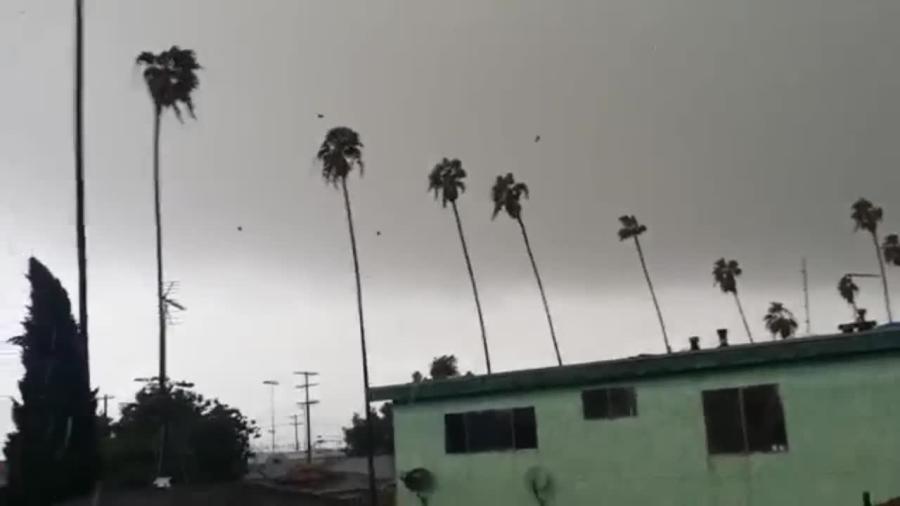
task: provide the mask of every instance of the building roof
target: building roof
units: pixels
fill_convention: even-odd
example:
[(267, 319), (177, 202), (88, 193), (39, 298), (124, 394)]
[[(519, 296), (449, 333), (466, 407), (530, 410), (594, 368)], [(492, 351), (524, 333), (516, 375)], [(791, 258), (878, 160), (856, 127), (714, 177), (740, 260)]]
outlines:
[(488, 375), (459, 377), (444, 380), (373, 387), (370, 394), (373, 401), (392, 401), (397, 404), (565, 387), (572, 387), (609, 382), (624, 381), (766, 365), (816, 361), (832, 361), (867, 355), (900, 352), (900, 324), (883, 325), (869, 332), (798, 338), (753, 344), (746, 344), (661, 355), (641, 355), (629, 358), (544, 368), (505, 372)]

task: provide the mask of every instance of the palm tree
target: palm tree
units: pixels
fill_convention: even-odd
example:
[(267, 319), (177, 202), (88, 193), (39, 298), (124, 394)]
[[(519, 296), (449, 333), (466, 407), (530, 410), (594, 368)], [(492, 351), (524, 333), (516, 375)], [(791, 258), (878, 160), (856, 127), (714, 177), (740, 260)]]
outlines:
[(508, 173), (504, 176), (499, 174), (492, 189), (492, 198), (494, 205), (492, 219), (496, 218), (501, 210), (505, 210), (512, 219), (516, 220), (520, 228), (531, 264), (536, 278), (548, 324), (558, 364), (563, 365), (549, 307), (541, 279), (530, 244), (525, 225), (522, 219), (522, 208), (520, 200), (523, 196), (527, 199), (529, 195), (529, 190), (526, 184), (521, 182), (516, 182), (512, 173)]
[(785, 307), (781, 302), (771, 302), (770, 306), (767, 313), (763, 319), (767, 328), (772, 335), (774, 340), (779, 334), (782, 339), (790, 338), (794, 335), (798, 327), (797, 322), (792, 312)]
[(648, 228), (644, 225), (639, 223), (637, 219), (634, 215), (624, 215), (619, 218), (622, 227), (618, 232), (620, 241), (622, 241), (633, 238), (635, 243), (640, 262), (648, 285), (661, 328), (667, 353), (671, 353), (672, 349), (669, 343), (666, 329), (661, 311), (647, 267), (639, 239), (639, 235), (643, 234)]
[(362, 157), (362, 144), (358, 132), (346, 127), (336, 127), (329, 130), (317, 153), (317, 158), (322, 165), (322, 176), (326, 182), (335, 186), (340, 185), (343, 195), (350, 238), (356, 286), (358, 318), (361, 345), (366, 419), (368, 481), (370, 497), (370, 504), (377, 506), (377, 492), (374, 467), (374, 432), (370, 406), (370, 392), (367, 350), (363, 312), (360, 269), (350, 201), (347, 185), (347, 178), (354, 167), (358, 167), (361, 175), (364, 169), (364, 163)]
[(882, 245), (882, 249), (884, 258), (887, 263), (892, 264), (896, 266), (900, 266), (900, 237), (896, 234), (890, 234), (886, 236)]
[(461, 244), (474, 296), (477, 313), (483, 344), (487, 373), (491, 375), (491, 365), (488, 348), (484, 319), (476, 283), (475, 277), (458, 211), (456, 202), (459, 195), (465, 191), (466, 186), (462, 180), (467, 176), (466, 171), (462, 168), (460, 160), (443, 158), (441, 162), (435, 165), (428, 177), (428, 190), (433, 192), (436, 200), (440, 194), (443, 207), (450, 203), (454, 215)]
[(860, 197), (852, 206), (852, 212), (851, 217), (854, 222), (856, 231), (861, 230), (869, 232), (872, 238), (875, 248), (882, 281), (887, 318), (889, 322), (892, 322), (891, 306), (890, 302), (888, 285), (878, 234), (878, 223), (883, 219), (883, 210), (866, 199)]
[[(75, 163), (76, 199), (76, 233), (77, 249), (80, 339), (87, 359), (89, 351), (88, 346), (87, 276), (86, 243), (84, 201), (84, 176), (83, 106), (83, 0), (75, 0), (75, 27), (76, 47), (75, 82)], [(85, 361), (88, 365), (88, 383), (89, 381), (89, 362)]]
[(854, 281), (850, 274), (846, 274), (840, 278), (837, 288), (841, 296), (851, 307), (853, 311), (854, 318), (858, 315), (858, 308), (856, 301), (856, 296), (859, 291), (859, 287)]
[(160, 193), (159, 151), (160, 125), (162, 115), (165, 110), (172, 109), (178, 120), (182, 121), (182, 106), (186, 107), (191, 117), (195, 118), (192, 95), (199, 83), (197, 72), (200, 68), (193, 50), (173, 46), (169, 49), (156, 54), (142, 51), (135, 62), (143, 68), (143, 76), (152, 100), (154, 117), (153, 138), (153, 167), (156, 244), (158, 319), (159, 335), (159, 374), (161, 391), (165, 392), (167, 379), (166, 370), (166, 303), (163, 288), (163, 274)]
[(737, 278), (743, 273), (736, 260), (726, 260), (722, 257), (714, 263), (713, 277), (714, 275), (714, 284), (719, 286), (723, 293), (729, 293), (733, 294), (749, 340), (752, 344), (754, 342), (737, 290)]

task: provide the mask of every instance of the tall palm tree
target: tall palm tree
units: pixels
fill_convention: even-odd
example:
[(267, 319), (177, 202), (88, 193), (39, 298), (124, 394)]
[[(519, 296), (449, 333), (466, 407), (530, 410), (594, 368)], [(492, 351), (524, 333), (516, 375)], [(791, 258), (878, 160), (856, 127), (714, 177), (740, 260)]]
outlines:
[(428, 177), (428, 190), (433, 192), (436, 200), (440, 194), (443, 207), (449, 202), (454, 216), (474, 296), (477, 313), (483, 344), (487, 373), (491, 375), (491, 366), (483, 314), (474, 273), (460, 219), (456, 202), (461, 193), (465, 191), (466, 187), (463, 180), (467, 175), (461, 164), (460, 160), (443, 158), (439, 163), (434, 166)]
[(885, 261), (896, 266), (900, 266), (900, 237), (896, 234), (890, 234), (885, 237), (882, 246), (882, 250)]
[(859, 291), (859, 287), (854, 281), (850, 274), (846, 274), (840, 278), (837, 288), (841, 297), (852, 307), (854, 318), (856, 318), (859, 309), (856, 302), (856, 297)]
[(562, 365), (562, 361), (550, 311), (540, 275), (538, 270), (524, 223), (522, 219), (522, 211), (521, 200), (523, 196), (527, 199), (529, 195), (529, 190), (526, 184), (521, 182), (516, 182), (512, 173), (508, 173), (504, 176), (499, 174), (492, 189), (492, 198), (494, 205), (492, 219), (496, 218), (501, 210), (505, 210), (509, 216), (517, 222), (520, 228), (538, 286), (549, 327), (558, 365)]
[(135, 62), (143, 68), (143, 76), (152, 100), (154, 124), (153, 129), (153, 160), (154, 206), (156, 240), (157, 294), (159, 338), (159, 374), (161, 391), (165, 393), (167, 380), (166, 367), (166, 304), (163, 286), (163, 272), (160, 193), (159, 148), (161, 116), (168, 109), (172, 109), (179, 121), (183, 121), (181, 107), (186, 107), (191, 117), (195, 118), (194, 105), (192, 95), (199, 85), (197, 72), (200, 68), (193, 50), (174, 47), (156, 54), (149, 52), (141, 52)]
[(870, 233), (874, 244), (882, 281), (887, 318), (889, 322), (893, 322), (892, 317), (888, 285), (878, 234), (878, 224), (882, 221), (883, 215), (883, 210), (866, 199), (860, 197), (852, 206), (852, 212), (851, 217), (854, 222), (856, 231), (863, 230)]
[(723, 293), (729, 293), (733, 294), (749, 340), (752, 344), (754, 341), (738, 294), (737, 285), (737, 278), (743, 273), (736, 260), (726, 260), (722, 257), (714, 263), (713, 277), (714, 275), (714, 284), (719, 286)]
[(619, 219), (622, 226), (617, 233), (621, 242), (628, 239), (634, 239), (641, 266), (650, 291), (653, 303), (656, 310), (664, 341), (665, 347), (668, 354), (672, 352), (663, 318), (651, 279), (648, 271), (639, 238), (648, 228), (644, 225), (639, 223), (637, 219), (634, 215), (623, 215)]
[(798, 324), (792, 312), (785, 307), (782, 302), (771, 302), (770, 306), (767, 313), (763, 319), (767, 329), (773, 335), (773, 340), (778, 336), (785, 339), (793, 336), (798, 328)]
[(317, 158), (322, 165), (322, 176), (326, 182), (335, 186), (340, 185), (343, 195), (350, 238), (356, 286), (358, 318), (362, 357), (365, 409), (366, 417), (368, 482), (370, 497), (370, 504), (377, 506), (377, 492), (374, 465), (374, 430), (370, 407), (370, 392), (367, 351), (364, 322), (360, 272), (350, 199), (347, 187), (347, 177), (356, 166), (362, 175), (365, 166), (362, 157), (362, 144), (358, 132), (346, 127), (336, 127), (329, 130), (317, 153)]
[(88, 378), (89, 383), (88, 338), (87, 281), (86, 238), (85, 229), (84, 196), (84, 154), (83, 129), (83, 0), (75, 0), (75, 35), (76, 39), (75, 84), (75, 146), (76, 219), (77, 262), (78, 266), (79, 320), (80, 336), (86, 358)]

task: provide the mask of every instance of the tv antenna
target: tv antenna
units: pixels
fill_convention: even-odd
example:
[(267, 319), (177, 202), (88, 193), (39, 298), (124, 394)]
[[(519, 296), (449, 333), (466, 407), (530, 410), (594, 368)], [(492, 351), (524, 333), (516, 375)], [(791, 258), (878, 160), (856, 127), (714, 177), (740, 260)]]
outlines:
[(181, 322), (176, 317), (172, 310), (180, 312), (186, 311), (186, 307), (172, 297), (178, 286), (178, 281), (167, 282), (162, 296), (164, 311), (165, 322), (170, 325), (176, 325)]

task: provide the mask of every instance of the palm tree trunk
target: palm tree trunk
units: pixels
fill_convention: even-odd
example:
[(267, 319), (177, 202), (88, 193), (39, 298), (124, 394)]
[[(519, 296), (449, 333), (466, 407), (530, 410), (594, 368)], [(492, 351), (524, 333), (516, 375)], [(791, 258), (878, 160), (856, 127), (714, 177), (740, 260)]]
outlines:
[(634, 236), (636, 246), (640, 261), (651, 295), (661, 328), (665, 346), (667, 353), (671, 353), (672, 351), (668, 338), (666, 329), (661, 311), (655, 292), (646, 264), (641, 245), (637, 236)]
[(370, 407), (370, 393), (367, 351), (363, 313), (360, 271), (350, 201), (345, 176), (341, 181), (349, 230), (354, 268), (357, 298), (358, 319), (361, 345), (363, 372), (366, 428), (367, 440), (367, 458), (368, 482), (370, 498), (370, 505), (377, 506), (378, 500), (376, 480), (374, 466), (374, 429), (372, 421), (372, 413)]
[(160, 198), (159, 151), (161, 108), (158, 104), (154, 106), (153, 161), (154, 201), (154, 208), (156, 243), (157, 285), (159, 346), (159, 378), (161, 391), (165, 393), (167, 380), (166, 371), (166, 337), (165, 304), (163, 293), (163, 267)]
[(485, 358), (486, 362), (486, 368), (487, 374), (492, 374), (491, 365), (488, 348), (484, 319), (474, 274), (463, 231), (460, 218), (457, 207), (456, 202), (452, 200), (451, 204), (461, 242), (465, 260), (473, 291), (482, 338)]
[[(157, 285), (158, 318), (159, 336), (159, 384), (160, 394), (164, 396), (167, 394), (166, 341), (165, 302), (163, 295), (163, 269), (161, 223), (159, 152), (160, 128), (162, 109), (158, 104), (154, 104), (153, 160), (154, 198), (154, 208), (156, 243)], [(163, 412), (160, 430), (160, 448), (159, 453), (158, 476), (166, 476), (166, 464), (168, 440), (168, 415)]]
[(750, 343), (754, 342), (751, 331), (749, 326), (740, 300), (736, 290), (733, 294), (744, 326)]
[(886, 312), (888, 323), (893, 322), (892, 315), (887, 278), (882, 255), (881, 250), (880, 242), (876, 232), (872, 232), (872, 236), (875, 248), (883, 286), (884, 297), (886, 308)]
[(79, 309), (79, 324), (80, 336), (84, 350), (84, 356), (88, 387), (90, 386), (88, 336), (87, 283), (86, 236), (85, 232), (84, 187), (83, 120), (83, 0), (76, 0), (76, 49), (75, 80), (75, 168), (76, 190), (76, 222), (78, 277)]
[(553, 344), (557, 360), (559, 366), (563, 365), (553, 324), (550, 311), (541, 279), (530, 244), (526, 229), (520, 216), (517, 220), (522, 233), (526, 248), (537, 282), (548, 323)]

